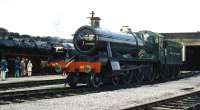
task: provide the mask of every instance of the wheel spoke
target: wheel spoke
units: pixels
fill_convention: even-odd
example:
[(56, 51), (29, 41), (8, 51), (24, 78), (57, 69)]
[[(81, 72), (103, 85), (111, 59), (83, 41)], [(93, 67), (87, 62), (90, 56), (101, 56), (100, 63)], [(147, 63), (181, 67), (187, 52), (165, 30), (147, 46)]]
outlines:
[(91, 73), (90, 77), (90, 81), (88, 82), (90, 82), (90, 86), (92, 86), (94, 88), (99, 88), (102, 84), (102, 79), (100, 75), (99, 74)]
[(141, 68), (135, 71), (135, 78), (137, 83), (142, 83), (144, 79), (144, 70), (143, 72), (142, 68)]
[(163, 65), (161, 68), (161, 73), (160, 74), (162, 81), (168, 81), (169, 80), (171, 75), (170, 74), (169, 68), (168, 65)]
[(156, 72), (154, 70), (153, 66), (149, 66), (144, 68), (145, 73), (143, 74), (145, 74), (145, 78), (146, 80), (151, 82), (154, 81), (154, 80), (156, 76)]
[(133, 76), (133, 71), (126, 71), (125, 75), (123, 76), (123, 80), (122, 78), (124, 84), (127, 85), (131, 84)]
[(120, 77), (118, 76), (113, 76), (112, 79), (112, 83), (114, 86), (118, 86), (120, 82)]
[(76, 87), (76, 86), (78, 82), (78, 74), (73, 73), (69, 73), (69, 75), (67, 75), (66, 81), (70, 87)]

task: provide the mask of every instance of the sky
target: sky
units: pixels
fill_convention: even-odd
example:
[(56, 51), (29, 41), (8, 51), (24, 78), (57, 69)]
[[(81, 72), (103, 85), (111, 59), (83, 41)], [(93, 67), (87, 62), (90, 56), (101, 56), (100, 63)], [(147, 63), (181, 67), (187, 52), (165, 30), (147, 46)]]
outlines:
[(11, 32), (17, 32), (21, 34), (27, 34), (35, 36), (56, 36), (69, 39), (73, 37), (71, 36), (79, 27), (84, 25), (88, 25), (90, 20), (86, 17), (90, 16), (91, 11), (95, 11), (95, 16), (101, 17), (101, 27), (109, 30), (115, 32), (119, 32), (120, 28), (124, 25), (128, 25), (133, 31), (148, 30), (156, 32), (193, 32), (200, 31), (200, 1), (198, 0), (0, 0), (0, 27), (6, 28)]

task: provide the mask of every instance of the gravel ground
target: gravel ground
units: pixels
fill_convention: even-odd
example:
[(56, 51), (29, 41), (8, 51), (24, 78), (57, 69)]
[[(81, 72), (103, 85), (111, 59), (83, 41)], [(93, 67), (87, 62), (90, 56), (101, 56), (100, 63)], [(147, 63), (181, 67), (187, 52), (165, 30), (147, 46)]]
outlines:
[[(45, 99), (32, 102), (19, 103), (6, 105), (0, 105), (0, 110), (92, 110), (101, 109), (105, 110), (110, 109), (108, 110), (113, 109), (113, 110), (125, 108), (131, 106), (137, 105), (165, 98), (183, 94), (193, 91), (195, 91), (200, 90), (200, 75), (189, 78), (183, 79), (177, 81), (173, 81), (164, 83), (149, 85), (145, 85), (140, 87), (134, 88), (124, 89), (112, 91), (96, 93), (94, 93), (83, 95), (73, 96), (60, 98), (50, 99)], [(190, 90), (182, 90), (188, 88)]]

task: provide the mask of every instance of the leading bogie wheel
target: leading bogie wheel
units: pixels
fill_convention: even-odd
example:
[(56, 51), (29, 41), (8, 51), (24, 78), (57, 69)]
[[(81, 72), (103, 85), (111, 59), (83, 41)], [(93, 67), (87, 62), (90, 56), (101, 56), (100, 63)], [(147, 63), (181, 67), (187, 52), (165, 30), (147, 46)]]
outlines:
[(120, 76), (113, 76), (111, 80), (112, 80), (112, 83), (114, 86), (118, 86), (120, 83)]
[(66, 78), (66, 80), (67, 84), (71, 87), (76, 87), (76, 86), (78, 82), (78, 75), (74, 73), (69, 73)]
[(103, 83), (102, 82), (102, 78), (100, 74), (91, 73), (89, 79), (89, 85), (94, 88), (99, 88)]

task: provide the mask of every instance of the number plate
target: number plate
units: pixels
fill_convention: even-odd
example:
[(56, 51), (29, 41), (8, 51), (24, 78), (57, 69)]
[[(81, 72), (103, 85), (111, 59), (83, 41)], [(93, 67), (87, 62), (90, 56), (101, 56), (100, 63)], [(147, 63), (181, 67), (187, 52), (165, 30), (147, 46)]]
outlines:
[(111, 61), (111, 64), (112, 70), (120, 70), (120, 65), (118, 61)]

